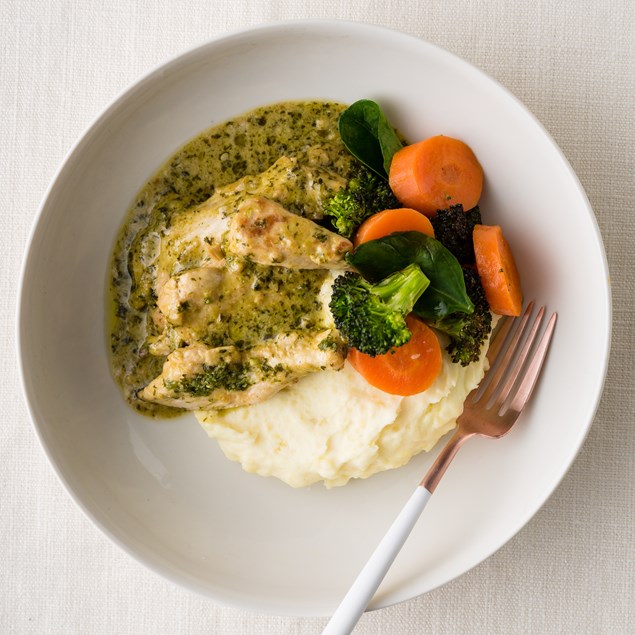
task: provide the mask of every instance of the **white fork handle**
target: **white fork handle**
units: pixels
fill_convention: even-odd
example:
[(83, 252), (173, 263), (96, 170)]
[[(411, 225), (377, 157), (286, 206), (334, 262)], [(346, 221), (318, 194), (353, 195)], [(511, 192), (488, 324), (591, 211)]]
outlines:
[(419, 486), (412, 495), (397, 517), (384, 537), (358, 576), (327, 625), (322, 635), (349, 635), (354, 628), (412, 530), (432, 494), (423, 486)]

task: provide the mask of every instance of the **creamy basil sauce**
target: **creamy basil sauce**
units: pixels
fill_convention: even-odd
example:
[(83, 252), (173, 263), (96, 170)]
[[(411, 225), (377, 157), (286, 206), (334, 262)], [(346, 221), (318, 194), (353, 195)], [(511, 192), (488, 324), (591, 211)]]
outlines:
[[(287, 102), (260, 108), (203, 132), (176, 152), (144, 186), (133, 202), (116, 242), (112, 259), (110, 293), (110, 342), (112, 371), (130, 405), (144, 414), (167, 416), (179, 414), (181, 410), (147, 403), (137, 397), (137, 392), (159, 374), (168, 351), (189, 344), (188, 338), (194, 338), (211, 346), (229, 345), (248, 346), (277, 332), (295, 328), (318, 328), (320, 324), (320, 304), (316, 297), (328, 272), (267, 267), (243, 261), (230, 268), (234, 273), (225, 280), (231, 310), (224, 310), (221, 320), (214, 302), (184, 303), (182, 325), (175, 327), (165, 322), (157, 308), (155, 286), (157, 271), (156, 261), (166, 229), (195, 212), (194, 208), (228, 185), (248, 175), (259, 175), (282, 157), (292, 157), (324, 166), (337, 177), (348, 178), (351, 161), (337, 134), (337, 120), (344, 106), (329, 102)], [(308, 216), (320, 223), (320, 208), (306, 198), (306, 193), (299, 183), (279, 194), (277, 201), (291, 211)], [(179, 267), (187, 272), (187, 263), (179, 261)]]

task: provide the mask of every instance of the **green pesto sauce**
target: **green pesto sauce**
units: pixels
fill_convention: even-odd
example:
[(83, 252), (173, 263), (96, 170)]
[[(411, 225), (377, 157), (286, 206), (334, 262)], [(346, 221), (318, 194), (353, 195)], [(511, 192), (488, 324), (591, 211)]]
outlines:
[(281, 267), (269, 267), (243, 261), (242, 268), (225, 276), (220, 291), (220, 301), (206, 301), (205, 296), (200, 304), (189, 303), (183, 310), (183, 328), (193, 331), (196, 339), (212, 347), (235, 345), (241, 348), (251, 347), (282, 332), (300, 329), (312, 329), (320, 326), (320, 305), (318, 294), (327, 274), (325, 270), (294, 270)]
[(195, 396), (206, 396), (218, 388), (225, 388), (229, 390), (240, 391), (246, 390), (251, 384), (249, 377), (249, 367), (242, 364), (234, 364), (222, 363), (215, 366), (205, 367), (203, 372), (188, 378), (175, 381), (166, 380), (165, 384), (168, 389), (176, 392), (180, 392), (184, 391)]
[[(156, 254), (165, 231), (179, 218), (214, 194), (217, 189), (248, 175), (260, 174), (282, 157), (298, 157), (298, 162), (309, 153), (322, 152), (331, 171), (344, 177), (349, 177), (351, 161), (337, 134), (337, 119), (345, 106), (330, 102), (287, 102), (259, 108), (203, 132), (178, 150), (141, 189), (130, 208), (115, 245), (111, 265), (109, 308), (111, 364), (113, 374), (131, 406), (142, 413), (154, 416), (176, 416), (181, 410), (144, 402), (137, 397), (137, 392), (160, 373), (166, 355), (153, 353), (154, 344), (159, 340), (169, 342), (171, 350), (192, 343), (192, 338), (212, 346), (230, 345), (248, 347), (279, 332), (320, 327), (318, 292), (327, 272), (267, 267), (244, 261), (228, 266), (234, 274), (223, 281), (222, 311), (215, 300), (184, 304), (182, 328), (159, 323), (154, 317), (158, 313), (153, 285), (156, 275)], [(300, 188), (278, 201), (291, 211), (302, 213), (303, 193)], [(202, 387), (219, 382), (218, 376), (201, 377)]]

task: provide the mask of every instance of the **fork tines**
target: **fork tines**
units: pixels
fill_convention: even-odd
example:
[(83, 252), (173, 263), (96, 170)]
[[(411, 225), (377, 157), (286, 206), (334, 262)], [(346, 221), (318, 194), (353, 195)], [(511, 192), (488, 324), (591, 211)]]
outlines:
[(491, 368), (474, 397), (474, 402), (479, 402), (503, 415), (509, 410), (519, 413), (527, 402), (534, 388), (547, 352), (557, 318), (557, 312), (551, 315), (540, 341), (536, 344), (541, 324), (545, 314), (545, 306), (540, 307), (534, 319), (530, 321), (535, 303), (531, 301), (520, 318), (504, 318), (493, 336), (488, 353)]

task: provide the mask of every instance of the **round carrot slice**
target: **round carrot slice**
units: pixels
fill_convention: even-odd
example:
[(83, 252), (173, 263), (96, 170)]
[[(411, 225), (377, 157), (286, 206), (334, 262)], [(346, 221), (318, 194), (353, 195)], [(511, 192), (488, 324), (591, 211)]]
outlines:
[(477, 204), (482, 192), (483, 178), (483, 171), (473, 151), (463, 142), (453, 138), (439, 135), (405, 147), (393, 155), (389, 177), (389, 184), (395, 195), (404, 205), (415, 209), (429, 216), (433, 216), (437, 210), (446, 208), (452, 205), (462, 204), (465, 210), (471, 209)]
[(395, 232), (414, 231), (418, 231), (431, 237), (434, 237), (434, 230), (432, 224), (426, 216), (416, 210), (408, 208), (398, 208), (385, 210), (370, 217), (359, 227), (355, 236), (354, 243), (355, 247), (365, 242), (383, 237)]
[(404, 396), (414, 395), (429, 388), (441, 371), (442, 363), (441, 349), (436, 335), (428, 326), (410, 314), (406, 319), (407, 324), (412, 333), (411, 339), (405, 344), (384, 355), (371, 357), (354, 349), (349, 349), (347, 359), (369, 384), (387, 393)]
[(505, 239), (500, 226), (494, 226), (476, 225), (473, 232), (474, 247), (477, 270), (488, 302), (492, 311), (498, 315), (519, 316), (522, 309), (522, 292), (519, 274), (509, 245)]

